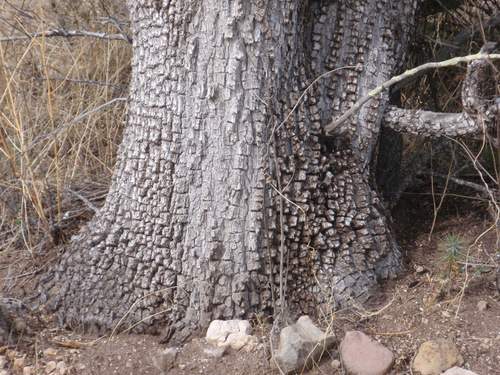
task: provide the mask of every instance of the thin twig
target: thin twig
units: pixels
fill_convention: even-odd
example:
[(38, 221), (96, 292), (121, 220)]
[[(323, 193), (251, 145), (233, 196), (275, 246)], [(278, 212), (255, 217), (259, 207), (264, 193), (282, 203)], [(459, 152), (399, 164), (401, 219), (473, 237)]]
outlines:
[(109, 34), (89, 31), (81, 30), (65, 30), (61, 28), (55, 28), (55, 29), (44, 31), (32, 33), (28, 33), (25, 35), (21, 35), (2, 37), (0, 38), (0, 42), (14, 41), (16, 40), (31, 39), (43, 37), (92, 37), (101, 39), (116, 40), (122, 40), (131, 43), (131, 39), (128, 35), (124, 34)]
[[(467, 27), (457, 34), (453, 39), (446, 43), (439, 43), (443, 46), (429, 62), (437, 62), (442, 61), (450, 57), (451, 53), (462, 47), (459, 46), (470, 40), (475, 35), (478, 30), (497, 27), (500, 23), (500, 14), (496, 14), (490, 18), (474, 24)], [(420, 72), (409, 79), (410, 77), (398, 83), (393, 87), (393, 91), (398, 91), (404, 86), (414, 81), (423, 75), (425, 72)], [(439, 42), (434, 41), (433, 42), (437, 43)]]
[(396, 76), (385, 82), (371, 91), (357, 102), (346, 112), (339, 118), (324, 128), (326, 133), (330, 133), (342, 124), (356, 112), (366, 103), (378, 94), (404, 79), (411, 77), (425, 70), (453, 66), (462, 63), (466, 63), (478, 60), (500, 59), (500, 54), (491, 54), (477, 53), (477, 54), (459, 57), (454, 58), (440, 62), (433, 62), (427, 63), (406, 71), (403, 74)]
[(478, 191), (488, 194), (490, 193), (489, 189), (480, 184), (475, 183), (470, 181), (468, 181), (455, 177), (436, 172), (429, 172), (436, 176), (444, 179), (448, 179), (456, 184), (469, 187)]
[[(128, 94), (128, 91), (117, 85), (111, 83), (100, 81), (91, 80), (79, 79), (74, 79), (63, 77), (49, 77), (49, 80), (55, 80), (67, 82), (72, 82), (79, 83), (90, 84), (98, 86), (105, 86), (113, 88), (126, 94)], [(38, 77), (34, 75), (32, 75), (33, 78), (40, 81), (45, 81), (48, 79), (43, 77)]]
[(95, 212), (99, 211), (98, 210), (98, 209), (92, 202), (82, 195), (75, 191), (67, 187), (64, 187), (64, 190), (74, 195), (87, 205), (87, 206)]
[(118, 21), (119, 20), (113, 19), (115, 18), (110, 18), (111, 20), (121, 33), (126, 39), (127, 42), (131, 44), (132, 44), (132, 40), (124, 30), (121, 25)]
[(35, 144), (39, 141), (53, 136), (58, 134), (59, 132), (86, 117), (89, 115), (94, 113), (105, 107), (114, 103), (118, 101), (127, 101), (127, 98), (119, 97), (121, 98), (116, 98), (110, 101), (99, 106), (92, 110), (81, 115), (75, 119), (57, 128), (57, 129), (50, 133), (38, 136), (34, 139), (31, 143), (19, 156), (21, 157), (27, 152), (34, 147)]

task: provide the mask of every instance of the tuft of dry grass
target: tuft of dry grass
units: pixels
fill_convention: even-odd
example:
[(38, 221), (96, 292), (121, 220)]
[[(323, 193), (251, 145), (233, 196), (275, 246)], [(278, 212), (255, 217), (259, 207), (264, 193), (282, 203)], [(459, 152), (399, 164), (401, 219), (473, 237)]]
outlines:
[[(67, 240), (76, 222), (90, 217), (97, 204), (106, 194), (122, 134), (130, 69), (131, 47), (126, 41), (101, 39), (88, 37), (46, 37), (0, 42), (0, 248), (3, 253), (16, 249), (25, 249), (32, 255), (47, 246), (58, 245)], [(46, 31), (58, 28), (84, 30), (109, 34), (121, 33), (117, 26), (127, 33), (127, 22), (115, 22), (121, 15), (112, 13), (120, 2), (91, 0), (84, 2), (69, 2), (63, 1), (19, 2), (17, 7), (9, 1), (0, 1), (0, 38)]]

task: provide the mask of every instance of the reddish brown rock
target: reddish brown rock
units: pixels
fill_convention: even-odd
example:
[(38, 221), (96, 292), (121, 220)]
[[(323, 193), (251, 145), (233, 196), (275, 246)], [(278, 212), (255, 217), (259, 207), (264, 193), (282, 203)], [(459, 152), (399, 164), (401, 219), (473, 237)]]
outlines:
[(363, 333), (358, 331), (348, 331), (340, 346), (340, 351), (345, 368), (350, 375), (384, 375), (388, 373), (394, 364), (394, 356), (391, 351)]

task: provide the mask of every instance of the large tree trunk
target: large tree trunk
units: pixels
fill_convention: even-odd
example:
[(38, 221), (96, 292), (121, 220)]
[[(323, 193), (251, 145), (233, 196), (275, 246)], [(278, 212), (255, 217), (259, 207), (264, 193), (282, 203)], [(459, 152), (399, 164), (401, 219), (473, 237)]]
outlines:
[[(276, 308), (297, 313), (332, 308), (337, 303), (362, 303), (378, 295), (378, 279), (394, 275), (402, 261), (375, 191), (370, 187), (370, 162), (388, 95), (380, 95), (327, 138), (321, 128), (354, 104), (355, 100), (389, 78), (403, 58), (415, 8), (416, 0), (273, 1), (196, 1), (129, 0), (134, 43), (133, 71), (128, 112), (128, 122), (106, 204), (89, 224), (81, 239), (70, 247), (55, 271), (56, 278), (49, 285), (53, 307), (60, 311), (62, 320), (73, 326), (112, 328), (124, 317), (125, 328), (142, 321), (140, 329), (162, 321), (177, 330), (181, 338), (194, 327), (203, 327), (212, 319), (246, 317)], [(308, 84), (323, 73), (340, 67), (314, 84), (293, 113), (289, 114)]]

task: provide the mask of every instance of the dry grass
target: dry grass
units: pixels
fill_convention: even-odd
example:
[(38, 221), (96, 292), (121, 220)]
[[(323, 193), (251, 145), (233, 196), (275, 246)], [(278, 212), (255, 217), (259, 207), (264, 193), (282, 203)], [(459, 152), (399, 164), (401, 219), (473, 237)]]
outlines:
[[(109, 183), (123, 127), (125, 112), (125, 101), (116, 101), (86, 116), (81, 116), (117, 98), (126, 98), (130, 69), (131, 47), (126, 41), (80, 37), (68, 38), (64, 37), (40, 38), (0, 42), (0, 239), (2, 252), (23, 248), (31, 253), (41, 250), (45, 244), (59, 244), (66, 234), (66, 228), (96, 207), (92, 202), (102, 199)], [(98, 23), (91, 21), (103, 17), (110, 17), (108, 2), (64, 2), (44, 1), (31, 8), (27, 2), (18, 2), (19, 9), (10, 2), (2, 1), (0, 7), (2, 37), (22, 34), (22, 32), (38, 32), (60, 27), (114, 34), (118, 32), (113, 24), (104, 20)]]

